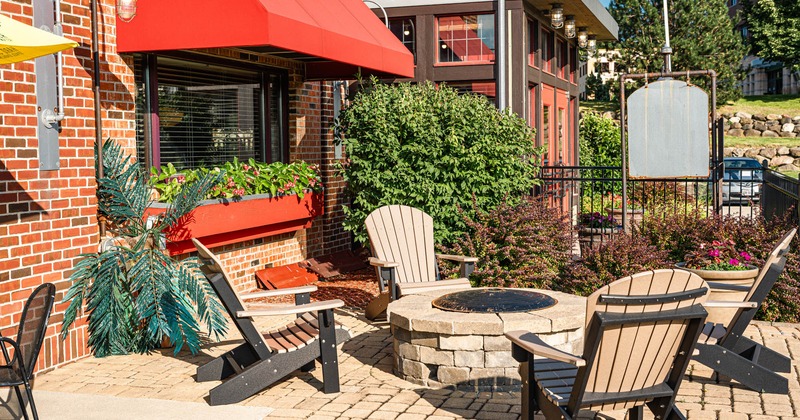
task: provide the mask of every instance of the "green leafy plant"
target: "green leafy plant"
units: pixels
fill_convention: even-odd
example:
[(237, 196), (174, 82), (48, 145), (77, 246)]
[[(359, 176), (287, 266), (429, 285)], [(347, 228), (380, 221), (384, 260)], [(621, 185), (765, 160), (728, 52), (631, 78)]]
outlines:
[(698, 249), (686, 255), (686, 268), (720, 271), (741, 271), (751, 269), (748, 264), (751, 260), (751, 255), (745, 251), (740, 251), (736, 249), (734, 241), (729, 239), (721, 241), (714, 240), (709, 243), (700, 244)]
[(188, 170), (179, 170), (170, 164), (157, 168), (151, 168), (150, 184), (158, 193), (158, 202), (172, 202), (184, 189), (186, 185), (190, 185), (207, 175), (215, 176), (220, 180), (205, 195), (205, 199), (240, 199), (244, 196), (254, 194), (289, 195), (295, 194), (302, 198), (307, 190), (318, 191), (323, 187), (318, 171), (318, 166), (301, 161), (288, 164), (277, 162), (268, 164), (256, 162), (253, 158), (244, 163), (235, 158), (232, 162), (227, 162), (219, 167)]
[(367, 243), (363, 222), (369, 213), (382, 205), (403, 204), (422, 209), (433, 217), (436, 243), (450, 243), (469, 229), (458, 209), (462, 208), (470, 219), (476, 210), (488, 211), (496, 207), (507, 197), (514, 204), (535, 185), (538, 157), (542, 151), (534, 146), (533, 131), (524, 120), (508, 111), (500, 111), (485, 97), (474, 94), (462, 94), (446, 85), (437, 86), (432, 83), (384, 85), (373, 79), (342, 112), (336, 128), (346, 148), (348, 160), (342, 163), (341, 170), (353, 203), (344, 207), (346, 230), (353, 232), (358, 243)]
[(166, 337), (174, 346), (176, 354), (184, 345), (193, 353), (198, 352), (201, 343), (200, 324), (206, 324), (209, 335), (218, 338), (226, 332), (227, 325), (223, 309), (210, 285), (200, 270), (197, 258), (173, 259), (158, 248), (164, 231), (195, 208), (200, 200), (218, 183), (220, 175), (213, 173), (203, 175), (175, 194), (173, 203), (164, 214), (154, 221), (146, 222), (145, 210), (151, 202), (147, 178), (133, 159), (125, 153), (120, 145), (110, 140), (104, 144), (102, 161), (104, 176), (98, 179), (98, 214), (107, 221), (108, 230), (115, 238), (103, 242), (98, 253), (82, 255), (70, 278), (72, 283), (64, 298), (69, 305), (65, 312), (62, 327), (62, 337), (66, 338), (69, 329), (74, 323), (85, 302), (88, 313), (89, 346), (97, 357), (133, 352), (142, 353), (158, 347)]

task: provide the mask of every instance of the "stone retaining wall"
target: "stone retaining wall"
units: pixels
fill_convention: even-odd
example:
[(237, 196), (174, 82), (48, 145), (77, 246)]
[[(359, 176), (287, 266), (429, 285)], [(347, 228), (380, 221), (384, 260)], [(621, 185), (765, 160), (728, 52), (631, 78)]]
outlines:
[(724, 157), (752, 157), (767, 165), (780, 171), (800, 171), (800, 147), (784, 147), (759, 147), (751, 148), (729, 147), (724, 148)]
[(770, 137), (775, 138), (779, 137), (790, 138), (796, 138), (800, 132), (800, 116), (796, 116), (773, 114), (758, 114), (754, 115), (744, 112), (737, 112), (734, 114), (722, 114), (723, 122), (727, 136), (740, 137)]

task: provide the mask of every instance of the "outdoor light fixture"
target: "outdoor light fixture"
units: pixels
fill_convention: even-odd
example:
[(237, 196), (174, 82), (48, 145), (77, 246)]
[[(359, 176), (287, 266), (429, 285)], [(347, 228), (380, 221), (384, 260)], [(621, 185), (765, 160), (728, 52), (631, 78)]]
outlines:
[(587, 50), (593, 53), (596, 49), (596, 35), (592, 35), (588, 37), (587, 46)]
[(571, 39), (576, 37), (576, 24), (574, 18), (575, 17), (571, 15), (567, 15), (566, 20), (564, 24), (564, 29), (566, 37)]
[(562, 5), (558, 3), (552, 3), (550, 13), (552, 27), (556, 29), (561, 28), (564, 24), (564, 17)]
[(583, 27), (582, 27), (578, 29), (577, 37), (578, 39), (578, 46), (581, 48), (587, 48), (588, 36), (587, 28)]
[(125, 22), (130, 22), (136, 14), (136, 4), (137, 0), (116, 0), (116, 12), (119, 19)]

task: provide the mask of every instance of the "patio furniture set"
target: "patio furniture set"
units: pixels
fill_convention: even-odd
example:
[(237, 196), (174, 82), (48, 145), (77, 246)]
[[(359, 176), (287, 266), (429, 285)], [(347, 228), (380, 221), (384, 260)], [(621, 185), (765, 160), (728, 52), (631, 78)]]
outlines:
[[(645, 405), (660, 419), (685, 418), (674, 401), (691, 358), (752, 389), (772, 393), (788, 393), (788, 380), (778, 373), (790, 371), (790, 359), (743, 336), (744, 331), (783, 270), (790, 243), (797, 229), (790, 230), (771, 253), (743, 302), (708, 302), (708, 291), (732, 286), (705, 281), (696, 274), (678, 269), (664, 269), (639, 273), (608, 284), (585, 299), (554, 292), (531, 296), (545, 306), (541, 313), (526, 307), (519, 312), (462, 313), (437, 310), (431, 302), (443, 293), (469, 290), (468, 277), (477, 258), (446, 255), (437, 257), (461, 262), (461, 279), (439, 280), (434, 255), (432, 218), (422, 211), (404, 206), (388, 206), (377, 210), (366, 219), (374, 257), (370, 261), (378, 273), (381, 294), (366, 310), (371, 319), (387, 312), (395, 341), (396, 372), (403, 374), (404, 365), (419, 366), (425, 363), (397, 357), (408, 352), (411, 342), (427, 342), (443, 363), (436, 369), (454, 374), (457, 380), (492, 387), (515, 384), (515, 375), (504, 375), (518, 369), (522, 392), (522, 419), (530, 419), (539, 410), (548, 418), (574, 419), (580, 410), (628, 410), (630, 419), (641, 419)], [(315, 285), (238, 295), (218, 260), (202, 243), (194, 239), (205, 275), (245, 341), (233, 349), (197, 368), (197, 381), (223, 381), (209, 392), (211, 405), (237, 403), (257, 393), (296, 370), (311, 371), (318, 359), (322, 365), (324, 393), (340, 392), (336, 345), (350, 339), (350, 333), (334, 320), (334, 309), (345, 305), (341, 300), (309, 302)], [(29, 384), (53, 304), (56, 287), (48, 283), (34, 290), (23, 311), (17, 339), (0, 337), (6, 365), (0, 365), (0, 386), (13, 386), (24, 408), (20, 385), (25, 387), (34, 419), (38, 417)], [(518, 366), (503, 366), (504, 380), (485, 381), (487, 377), (458, 376), (457, 355), (464, 356), (480, 350), (484, 361), (512, 358)], [(260, 333), (253, 324), (253, 317), (296, 314), (296, 319), (280, 328)], [(517, 302), (492, 302), (499, 290), (490, 290), (486, 293), (472, 293), (482, 309), (500, 304), (512, 312)], [(295, 295), (295, 305), (271, 304), (247, 304), (244, 300), (277, 295)], [(706, 323), (707, 313), (726, 308), (738, 309), (727, 325)], [(561, 305), (574, 315), (556, 331), (558, 315), (548, 318), (542, 314)], [(538, 323), (550, 324), (550, 332), (528, 328)], [(463, 310), (464, 296), (455, 297), (456, 310)], [(462, 350), (441, 343), (468, 343)], [(467, 335), (457, 329), (471, 325), (475, 329)], [(491, 372), (487, 366), (475, 367), (476, 372)], [(437, 301), (436, 306), (454, 305)], [(421, 305), (419, 310), (405, 302)]]

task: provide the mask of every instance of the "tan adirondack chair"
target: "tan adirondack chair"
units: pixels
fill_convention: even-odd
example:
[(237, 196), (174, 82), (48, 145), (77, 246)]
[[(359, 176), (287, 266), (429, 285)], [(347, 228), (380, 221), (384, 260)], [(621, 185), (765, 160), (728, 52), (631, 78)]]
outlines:
[(535, 412), (541, 410), (546, 419), (575, 419), (580, 410), (629, 410), (629, 419), (642, 419), (645, 404), (659, 419), (680, 419), (685, 417), (675, 405), (675, 398), (707, 314), (702, 305), (709, 289), (701, 277), (686, 271), (667, 269), (639, 273), (616, 281), (598, 290), (587, 298), (587, 323), (583, 356), (577, 356), (553, 348), (532, 333), (525, 331), (511, 331), (504, 335), (512, 341), (512, 355), (519, 361), (522, 380), (522, 419), (532, 419)]
[[(297, 370), (309, 371), (315, 368), (315, 358), (320, 360), (323, 373), (323, 392), (328, 393), (340, 392), (336, 344), (350, 339), (350, 333), (334, 321), (333, 309), (345, 305), (340, 299), (310, 303), (310, 292), (316, 291), (316, 286), (308, 286), (259, 292), (242, 295), (237, 294), (219, 260), (201, 242), (193, 238), (193, 242), (204, 265), (200, 267), (244, 339), (244, 343), (197, 368), (196, 381), (224, 381), (209, 391), (210, 405), (230, 404), (242, 401)], [(253, 317), (297, 314), (297, 318), (280, 328), (264, 332), (258, 330), (253, 321)], [(248, 299), (281, 295), (295, 295), (295, 305), (277, 304), (249, 305), (244, 301)]]
[(751, 288), (722, 283), (708, 282), (712, 290), (724, 290), (747, 291), (746, 297), (743, 302), (708, 301), (705, 305), (711, 319), (715, 311), (725, 311), (731, 308), (738, 309), (732, 318), (719, 316), (714, 319), (731, 319), (726, 324), (709, 322), (704, 326), (694, 359), (722, 374), (736, 380), (751, 389), (762, 392), (785, 394), (788, 392), (788, 379), (776, 372), (791, 373), (791, 361), (788, 357), (763, 346), (744, 336), (744, 332), (783, 271), (790, 244), (796, 233), (796, 229), (790, 229), (769, 255)]
[[(372, 255), (370, 262), (376, 269), (381, 294), (366, 307), (366, 317), (373, 320), (385, 311), (389, 302), (405, 295), (435, 290), (466, 289), (471, 287), (468, 279), (478, 258), (434, 253), (433, 220), (431, 216), (418, 209), (402, 205), (391, 205), (377, 208), (365, 220), (366, 229), (370, 240)], [(435, 258), (460, 262), (460, 278), (441, 280)]]

